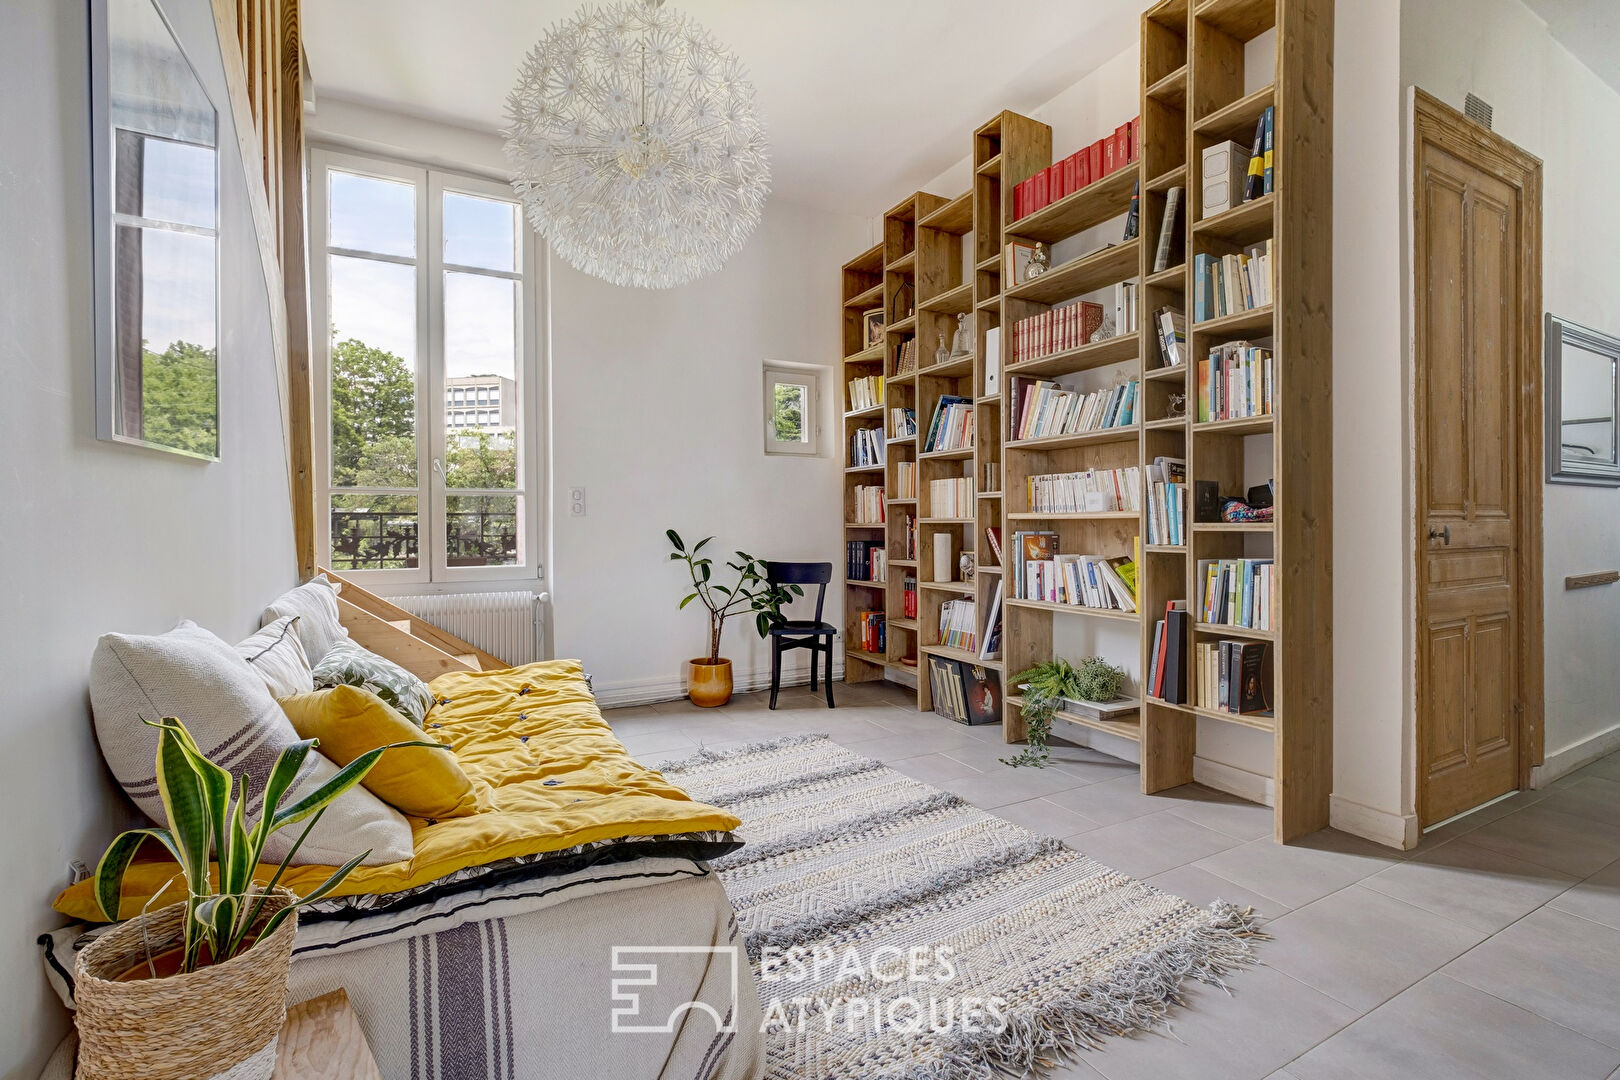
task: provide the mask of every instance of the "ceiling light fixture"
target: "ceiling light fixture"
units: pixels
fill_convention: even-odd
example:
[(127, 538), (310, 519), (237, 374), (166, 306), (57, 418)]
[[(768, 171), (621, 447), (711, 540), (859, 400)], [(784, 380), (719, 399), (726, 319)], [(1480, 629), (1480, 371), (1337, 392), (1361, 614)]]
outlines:
[(684, 284), (719, 269), (757, 227), (769, 187), (770, 172), (764, 132), (754, 108), (754, 91), (739, 60), (691, 18), (663, 6), (663, 0), (635, 0), (602, 8), (586, 7), (547, 33), (527, 55), (507, 104), (506, 153), (515, 169), (513, 184), (534, 227), (564, 260), (579, 270), (615, 284), (661, 289)]

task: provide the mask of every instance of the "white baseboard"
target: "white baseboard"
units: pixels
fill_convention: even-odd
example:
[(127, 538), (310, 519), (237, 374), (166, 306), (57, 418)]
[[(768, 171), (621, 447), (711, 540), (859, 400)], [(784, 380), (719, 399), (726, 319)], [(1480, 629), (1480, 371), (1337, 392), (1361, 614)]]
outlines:
[(1274, 805), (1274, 785), (1271, 777), (1196, 755), (1193, 760), (1193, 777), (1195, 781), (1213, 789), (1225, 792), (1246, 800), (1270, 806)]
[(1335, 794), (1330, 796), (1330, 826), (1340, 831), (1352, 834), (1382, 845), (1402, 850), (1408, 850), (1416, 846), (1422, 834), (1416, 813), (1399, 814), (1367, 806)]
[(1543, 765), (1532, 767), (1530, 774), (1530, 788), (1537, 789), (1545, 787), (1560, 778), (1620, 748), (1620, 723), (1570, 744), (1554, 752), (1545, 754)]
[[(605, 709), (650, 704), (684, 698), (687, 692), (686, 679), (678, 673), (664, 678), (649, 678), (612, 682), (594, 681), (594, 694), (598, 705)], [(768, 668), (747, 672), (733, 670), (734, 693), (742, 693), (769, 688), (771, 674)], [(780, 686), (788, 687), (809, 685), (809, 673), (807, 666), (799, 671), (783, 671)], [(841, 682), (844, 674), (842, 659), (834, 657), (834, 682)]]

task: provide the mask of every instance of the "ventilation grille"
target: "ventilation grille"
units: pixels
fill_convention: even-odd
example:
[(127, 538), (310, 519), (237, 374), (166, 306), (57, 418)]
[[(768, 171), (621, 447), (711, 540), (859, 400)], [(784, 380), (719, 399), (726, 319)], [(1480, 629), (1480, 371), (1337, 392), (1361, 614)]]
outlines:
[(1488, 129), (1492, 128), (1493, 108), (1489, 103), (1471, 93), (1467, 93), (1464, 110), (1465, 115)]
[(439, 594), (391, 598), (398, 606), (514, 666), (542, 660), (540, 596), (527, 591), (462, 594)]

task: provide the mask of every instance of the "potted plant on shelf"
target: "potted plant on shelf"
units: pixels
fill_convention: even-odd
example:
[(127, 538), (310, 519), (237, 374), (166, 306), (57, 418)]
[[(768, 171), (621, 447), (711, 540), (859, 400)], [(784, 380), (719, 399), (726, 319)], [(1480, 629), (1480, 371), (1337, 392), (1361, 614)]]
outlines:
[(689, 660), (688, 695), (693, 704), (703, 707), (717, 707), (728, 703), (733, 687), (731, 661), (720, 656), (723, 629), (726, 619), (745, 610), (754, 611), (755, 628), (762, 639), (766, 636), (771, 626), (781, 620), (780, 607), (804, 592), (799, 585), (773, 585), (767, 581), (763, 562), (742, 551), (734, 552), (739, 561), (725, 564), (738, 575), (735, 584), (727, 586), (712, 581), (713, 559), (701, 553), (714, 537), (705, 538), (688, 549), (677, 531), (668, 529), (666, 535), (673, 548), (669, 560), (685, 562), (689, 572), (693, 591), (682, 599), (679, 606), (683, 609), (694, 600), (700, 600), (709, 612), (710, 628), (708, 656)]
[[(303, 740), (282, 749), (264, 786), (259, 820), (248, 822), (249, 776), (238, 779), (206, 758), (178, 718), (146, 722), (160, 729), (156, 773), (169, 827), (135, 829), (118, 835), (104, 854), (95, 873), (95, 900), (108, 921), (118, 919), (124, 875), (143, 843), (155, 840), (179, 863), (187, 899), (135, 917), (111, 929), (80, 951), (75, 961), (76, 1024), (80, 1035), (77, 1080), (108, 1080), (136, 1076), (149, 1080), (184, 1080), (228, 1074), (231, 1080), (269, 1080), (275, 1065), (277, 1037), (285, 1018), (287, 983), (298, 908), (331, 893), (370, 852), (358, 854), (302, 898), (279, 884), (287, 865), (328, 805), (361, 781), (387, 749), (397, 746), (441, 746), (430, 742), (403, 742), (366, 752), (311, 791), (281, 805), (317, 740)], [(305, 821), (309, 822), (266, 884), (253, 880), (268, 839), (278, 830)]]
[(1077, 667), (1061, 657), (1038, 664), (1012, 677), (1008, 682), (1021, 688), (1023, 698), (1022, 713), (1026, 726), (1026, 747), (1016, 757), (1000, 760), (1010, 766), (1045, 767), (1051, 754), (1047, 745), (1053, 718), (1064, 708), (1099, 716), (1120, 710), (1107, 708), (1108, 703), (1118, 701), (1126, 676), (1125, 671), (1108, 663), (1099, 656), (1084, 658)]

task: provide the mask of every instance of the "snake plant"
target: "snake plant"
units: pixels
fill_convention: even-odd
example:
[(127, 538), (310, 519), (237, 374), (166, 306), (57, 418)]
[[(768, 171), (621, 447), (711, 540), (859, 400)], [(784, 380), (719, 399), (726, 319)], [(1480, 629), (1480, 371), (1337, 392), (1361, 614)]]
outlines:
[[(318, 740), (303, 740), (287, 746), (278, 756), (265, 787), (260, 819), (251, 826), (245, 818), (251, 779), (245, 772), (237, 780), (203, 754), (182, 722), (175, 718), (144, 722), (160, 729), (155, 774), (170, 827), (129, 830), (115, 838), (98, 864), (94, 881), (97, 904), (109, 922), (118, 918), (124, 874), (137, 852), (149, 840), (161, 844), (180, 865), (187, 889), (181, 973), (195, 972), (205, 943), (212, 963), (221, 963), (242, 951), (289, 862), (332, 801), (359, 784), (387, 749), (406, 746), (445, 747), (432, 742), (402, 742), (371, 750), (338, 771), (324, 783), (285, 806), (280, 805)], [(341, 866), (317, 888), (272, 914), (255, 936), (268, 937), (297, 908), (330, 894), (369, 853), (368, 849)], [(255, 889), (254, 875), (271, 834), (302, 821), (308, 822), (267, 884)], [(210, 878), (210, 856), (218, 865), (217, 886)]]

